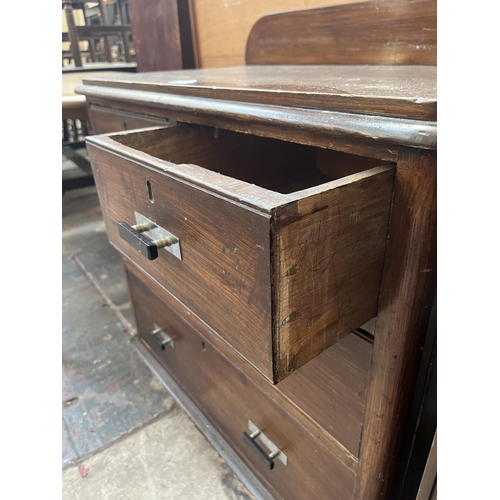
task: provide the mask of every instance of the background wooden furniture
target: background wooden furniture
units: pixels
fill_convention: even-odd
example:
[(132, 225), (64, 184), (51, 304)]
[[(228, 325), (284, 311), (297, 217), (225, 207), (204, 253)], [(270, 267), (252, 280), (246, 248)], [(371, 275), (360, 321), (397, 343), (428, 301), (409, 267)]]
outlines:
[(190, 0), (191, 7), (196, 59), (196, 67), (203, 68), (237, 66), (245, 64), (245, 54), (247, 42), (252, 28), (257, 21), (265, 16), (283, 12), (324, 7), (340, 4), (349, 3), (343, 0), (256, 0), (248, 1), (214, 0)]
[[(63, 52), (63, 59), (73, 60), (76, 67), (83, 67), (83, 57), (87, 63), (106, 62), (110, 63), (122, 60), (128, 63), (133, 62), (134, 53), (131, 47), (131, 27), (128, 18), (128, 9), (125, 0), (116, 0), (117, 10), (117, 20), (120, 24), (109, 24), (105, 0), (98, 0), (99, 13), (99, 24), (87, 24), (86, 5), (90, 2), (63, 0), (62, 5), (65, 12), (68, 32), (62, 32), (62, 42), (71, 42), (71, 52)], [(74, 17), (74, 9), (84, 11), (85, 26), (77, 26)], [(117, 54), (112, 54), (111, 38), (116, 40)], [(80, 47), (80, 41), (87, 41), (87, 51), (82, 53)], [(97, 46), (102, 43), (102, 47)]]
[[(67, 72), (62, 74), (62, 151), (64, 155), (74, 163), (85, 175), (78, 177), (72, 177), (68, 179), (63, 179), (62, 186), (63, 193), (69, 190), (88, 186), (94, 184), (91, 167), (90, 163), (86, 157), (85, 137), (92, 133), (85, 97), (74, 93), (75, 88), (82, 83), (84, 77), (89, 78), (100, 75), (103, 77), (113, 76), (114, 72), (104, 71), (98, 71), (88, 72)], [(117, 129), (121, 129), (122, 123)]]
[[(434, 399), (431, 380), (435, 362), (435, 329), (431, 320), (436, 289), (436, 172), (435, 1), (361, 3), (348, 7), (332, 7), (320, 17), (334, 24), (340, 15), (349, 26), (359, 27), (358, 45), (350, 45), (352, 66), (272, 66), (268, 62), (290, 63), (289, 55), (283, 48), (299, 31), (301, 43), (315, 45), (314, 12), (291, 13), (292, 25), (281, 16), (259, 22), (246, 50), (253, 67), (171, 72), (122, 78), (85, 80), (79, 91), (86, 95), (95, 131), (101, 132), (122, 114), (142, 119), (161, 120), (171, 126), (211, 127), (215, 138), (224, 129), (316, 148), (317, 159), (326, 151), (333, 151), (342, 178), (362, 157), (395, 164), (395, 177), (389, 229), (376, 319), (353, 332), (274, 386), (268, 382), (227, 341), (205, 311), (195, 313), (177, 296), (172, 284), (166, 284), (148, 263), (124, 253), (142, 346), (138, 347), (156, 374), (160, 375), (200, 428), (257, 495), (267, 499), (270, 491), (276, 498), (415, 499), (421, 481), (408, 481), (410, 472), (421, 479), (426, 460), (419, 462), (414, 446), (405, 446), (406, 441), (429, 446), (420, 456), (428, 455), (432, 442), (432, 408), (428, 411), (431, 440), (422, 438), (419, 416), (426, 413), (425, 406)], [(244, 195), (237, 202), (235, 180), (222, 180), (188, 165), (178, 167), (162, 158), (162, 169), (155, 168), (146, 156), (153, 151), (145, 133), (136, 132), (122, 136), (137, 141), (133, 147), (120, 137), (90, 139), (93, 165), (99, 178), (98, 189), (109, 232), (115, 242), (114, 197), (133, 192), (135, 201), (156, 220), (165, 216), (160, 205), (165, 202), (163, 178), (182, 179), (179, 185), (203, 186), (197, 197), (190, 196), (185, 203), (203, 202), (210, 219), (221, 216), (208, 197), (214, 192), (229, 203), (249, 203)], [(241, 439), (241, 427), (248, 417), (289, 457), (289, 465), (266, 470)], [(199, 218), (191, 219), (180, 204), (173, 217), (189, 249), (200, 237)], [(374, 9), (381, 14), (371, 40), (387, 46), (390, 55), (372, 54), (377, 65), (366, 66), (364, 23), (371, 25)], [(222, 235), (212, 234), (206, 241), (209, 248), (225, 249), (228, 260), (237, 264), (238, 254), (221, 242), (231, 234), (224, 230)], [(156, 318), (179, 346), (178, 352), (153, 341)], [(333, 38), (324, 56), (330, 63), (333, 56), (346, 60), (346, 44)], [(310, 50), (311, 62), (298, 47), (296, 52), (301, 64), (318, 63), (320, 51)], [(111, 141), (120, 142), (123, 154), (110, 160)], [(114, 172), (127, 168), (136, 169), (134, 175), (121, 177)], [(395, 7), (400, 17), (396, 23), (391, 13)], [(260, 30), (259, 25), (276, 27), (272, 31)], [(321, 204), (316, 204), (317, 218), (322, 216)], [(231, 288), (231, 276), (222, 277)], [(299, 210), (290, 220), (303, 216)], [(425, 44), (413, 43), (420, 36)], [(292, 324), (293, 315), (283, 319)], [(201, 160), (207, 151), (201, 147)]]
[(189, 0), (161, 0), (153, 2), (146, 0), (129, 0), (130, 17), (133, 28), (134, 42), (136, 49), (136, 60), (139, 72), (196, 68), (190, 5)]

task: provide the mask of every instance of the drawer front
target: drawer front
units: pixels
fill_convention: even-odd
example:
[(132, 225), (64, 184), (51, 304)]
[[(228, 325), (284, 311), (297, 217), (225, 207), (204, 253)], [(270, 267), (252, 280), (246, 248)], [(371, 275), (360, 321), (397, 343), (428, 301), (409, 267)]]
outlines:
[(92, 104), (90, 107), (90, 116), (94, 134), (101, 134), (127, 130), (131, 130), (156, 126), (164, 126), (168, 125), (168, 120), (131, 113), (114, 110), (97, 106)]
[[(112, 244), (166, 288), (192, 311), (199, 316), (268, 378), (272, 378), (271, 313), (269, 217), (211, 194), (200, 188), (120, 157), (107, 155), (89, 145), (89, 151), (108, 236)], [(160, 249), (156, 259), (150, 261), (119, 235), (119, 223), (136, 224), (136, 212), (144, 216), (179, 239), (181, 259), (165, 249)]]
[[(128, 270), (128, 278), (140, 337), (150, 350), (194, 402), (204, 413), (243, 460), (275, 496), (290, 499), (351, 499), (354, 482), (354, 472), (342, 463), (310, 434), (294, 419), (259, 389), (255, 383), (214, 348), (210, 342), (191, 326), (145, 285), (135, 273)], [(274, 458), (274, 467), (271, 471), (261, 452), (245, 440), (243, 433), (250, 434), (249, 421), (262, 431), (267, 438), (286, 455), (287, 461), (286, 467), (278, 458)], [(163, 330), (154, 338), (150, 332), (156, 328)], [(166, 335), (172, 339), (161, 346), (161, 341), (167, 339)], [(260, 442), (264, 452), (269, 452), (268, 448)]]
[[(347, 169), (345, 157), (321, 154), (312, 147), (205, 127), (181, 125), (88, 138), (88, 149), (109, 237), (112, 243), (164, 286), (272, 382), (279, 382), (376, 315), (394, 176), (393, 166), (373, 167), (372, 162), (355, 159)], [(171, 243), (169, 248), (156, 248)]]

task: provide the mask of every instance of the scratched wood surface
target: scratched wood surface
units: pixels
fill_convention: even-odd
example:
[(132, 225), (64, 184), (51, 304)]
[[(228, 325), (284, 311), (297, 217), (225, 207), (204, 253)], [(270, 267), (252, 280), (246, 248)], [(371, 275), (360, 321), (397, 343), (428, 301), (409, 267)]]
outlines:
[[(375, 161), (341, 155), (338, 159), (335, 152), (322, 153), (312, 147), (205, 127), (177, 126), (88, 138), (89, 150), (110, 241), (152, 275), (160, 274), (160, 282), (219, 333), (231, 345), (272, 382), (278, 383), (355, 328), (360, 326), (375, 315), (392, 189), (393, 166), (373, 167)], [(156, 261), (148, 261), (118, 237), (118, 222), (135, 223), (135, 210), (176, 235), (181, 241), (183, 260), (179, 261), (163, 251)], [(147, 196), (146, 179), (151, 183), (155, 201), (151, 202)], [(312, 302), (303, 299), (302, 294), (310, 295)]]
[(360, 3), (333, 6), (267, 15), (258, 20), (251, 32), (247, 41), (246, 64), (322, 64), (437, 65), (437, 0), (379, 0)]
[(297, 201), (283, 209), (275, 218), (273, 246), (276, 296), (275, 301), (276, 328), (275, 355), (275, 380), (281, 380), (322, 352), (341, 338), (376, 315), (382, 269), (385, 252), (388, 222), (393, 187), (394, 169), (390, 167), (371, 169), (372, 176), (354, 180), (338, 189), (326, 191)]
[(437, 96), (436, 66), (382, 66), (348, 65), (272, 66), (252, 66), (146, 73), (127, 73), (106, 77), (83, 78), (86, 85), (192, 96), (251, 103), (312, 108), (317, 109), (389, 116), (420, 120), (435, 120)]

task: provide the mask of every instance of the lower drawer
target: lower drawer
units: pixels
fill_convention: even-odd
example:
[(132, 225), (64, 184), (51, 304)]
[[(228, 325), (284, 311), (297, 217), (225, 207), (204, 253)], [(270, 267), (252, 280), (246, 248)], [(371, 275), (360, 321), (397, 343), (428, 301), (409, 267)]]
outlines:
[[(343, 463), (310, 433), (302, 425), (262, 391), (253, 381), (226, 358), (205, 338), (172, 309), (166, 302), (148, 288), (132, 269), (126, 269), (140, 338), (191, 399), (214, 425), (234, 450), (276, 498), (297, 499), (351, 499), (356, 474)], [(265, 456), (274, 450), (273, 445), (282, 452), (272, 460), (274, 467), (270, 468), (270, 460)], [(249, 436), (256, 427), (263, 433), (253, 440), (244, 437), (244, 431)]]

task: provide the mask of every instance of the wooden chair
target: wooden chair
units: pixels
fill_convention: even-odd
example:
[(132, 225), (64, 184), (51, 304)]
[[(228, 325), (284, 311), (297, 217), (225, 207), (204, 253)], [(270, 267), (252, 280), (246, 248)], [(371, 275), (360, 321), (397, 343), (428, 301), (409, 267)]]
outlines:
[[(86, 12), (86, 2), (77, 2), (70, 0), (62, 0), (62, 7), (65, 12), (68, 28), (68, 32), (62, 32), (62, 42), (71, 42), (71, 51), (63, 51), (63, 59), (73, 60), (76, 67), (83, 67), (83, 57), (88, 62), (99, 62), (103, 60), (109, 64), (123, 59), (128, 63), (132, 62), (134, 56), (131, 39), (131, 26), (128, 22), (127, 7), (126, 0), (116, 0), (117, 8), (117, 19), (120, 24), (110, 24), (108, 18), (106, 7), (104, 0), (99, 0), (98, 5), (100, 13), (101, 24), (97, 25), (87, 24), (83, 26), (77, 26), (74, 17), (74, 9)], [(116, 54), (113, 54), (110, 38), (119, 38)], [(79, 41), (88, 41), (88, 51), (81, 52)], [(103, 40), (102, 50), (97, 49), (96, 40)], [(84, 15), (86, 22), (88, 18)]]

